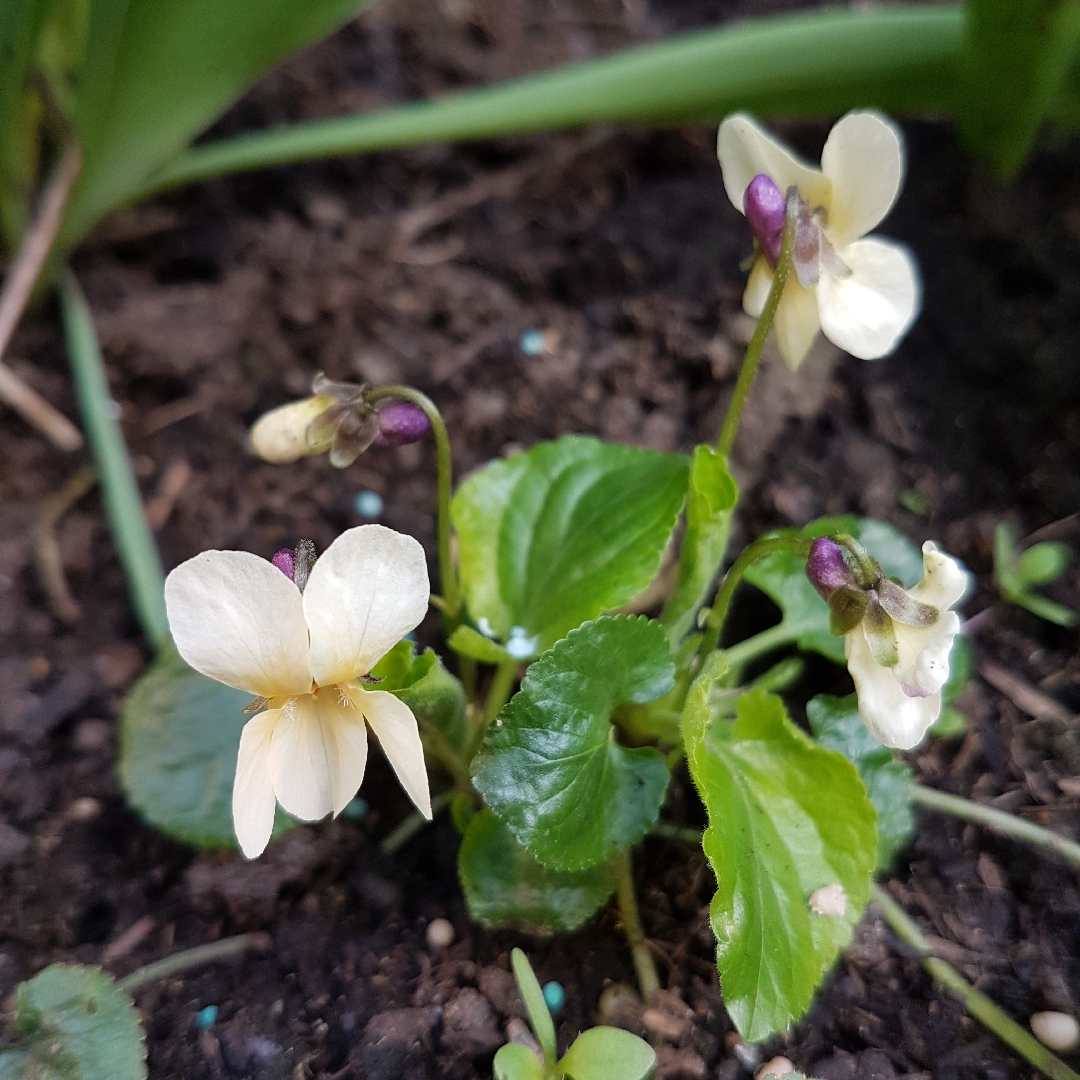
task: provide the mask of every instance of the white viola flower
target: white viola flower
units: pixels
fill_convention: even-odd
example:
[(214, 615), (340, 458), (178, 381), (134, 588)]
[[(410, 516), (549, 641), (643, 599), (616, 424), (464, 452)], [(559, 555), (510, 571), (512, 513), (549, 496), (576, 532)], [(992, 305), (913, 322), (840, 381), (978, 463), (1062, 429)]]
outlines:
[(794, 273), (789, 275), (773, 322), (778, 346), (787, 366), (794, 371), (804, 359), (820, 329), (836, 345), (861, 359), (878, 359), (892, 352), (914, 321), (920, 308), (921, 288), (917, 264), (906, 247), (878, 237), (863, 238), (890, 212), (900, 189), (905, 164), (901, 134), (893, 124), (873, 111), (847, 113), (831, 130), (822, 153), (820, 171), (806, 165), (747, 116), (739, 113), (724, 119), (718, 134), (718, 156), (727, 193), (734, 206), (747, 216), (760, 244), (743, 300), (745, 312), (757, 318), (763, 310), (779, 255), (787, 193), (795, 187), (800, 199), (793, 258)]
[(266, 705), (242, 730), (232, 803), (235, 831), (244, 854), (251, 859), (263, 852), (272, 832), (276, 802), (296, 818), (311, 821), (340, 812), (354, 796), (364, 776), (368, 750), (367, 726), (374, 732), (406, 792), (425, 816), (432, 817), (428, 779), (417, 722), (411, 710), (393, 694), (367, 688), (361, 678), (426, 615), (430, 586), (423, 549), (415, 539), (379, 525), (364, 525), (343, 532), (310, 568), (300, 548), (296, 564), (286, 551), (272, 563), (247, 552), (207, 550), (177, 567), (166, 577), (165, 596), (169, 625), (178, 651), (189, 665), (206, 676), (257, 696), (256, 706)]
[(958, 561), (941, 552), (931, 541), (923, 544), (924, 578), (909, 592), (883, 576), (879, 566), (862, 551), (849, 561), (835, 541), (825, 538), (814, 540), (807, 565), (807, 576), (830, 605), (832, 629), (844, 635), (848, 668), (856, 687), (859, 711), (868, 728), (884, 745), (907, 750), (918, 744), (942, 711), (942, 690), (949, 678), (949, 659), (954, 640), (960, 628), (959, 616), (953, 609), (968, 590), (969, 576)]

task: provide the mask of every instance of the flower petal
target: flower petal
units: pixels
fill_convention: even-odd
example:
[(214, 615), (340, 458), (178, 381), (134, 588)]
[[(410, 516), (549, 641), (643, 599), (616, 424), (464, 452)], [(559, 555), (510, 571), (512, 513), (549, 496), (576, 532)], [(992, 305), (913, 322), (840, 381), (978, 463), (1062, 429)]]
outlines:
[(838, 277), (822, 273), (816, 292), (821, 328), (830, 341), (860, 359), (878, 359), (891, 352), (913, 323), (921, 305), (921, 287), (916, 261), (904, 246), (878, 238), (855, 241), (838, 253), (851, 272), (850, 276)]
[(249, 434), (251, 446), (255, 453), (264, 460), (276, 463), (289, 463), (305, 456), (325, 451), (329, 441), (308, 443), (307, 434), (309, 425), (334, 405), (334, 399), (326, 396), (314, 396), (285, 404), (266, 413), (257, 420)]
[(280, 717), (281, 710), (274, 709), (258, 714), (246, 723), (241, 733), (236, 771), (232, 795), (232, 809), (235, 832), (243, 854), (251, 860), (263, 852), (273, 831), (276, 803), (269, 767), (269, 746), (274, 728)]
[(351, 697), (375, 733), (386, 756), (406, 792), (423, 815), (431, 820), (432, 812), (427, 770), (417, 722), (410, 708), (391, 693), (380, 691), (366, 691), (358, 688), (351, 692)]
[(890, 211), (900, 190), (904, 171), (902, 134), (892, 123), (878, 113), (865, 111), (846, 114), (834, 125), (824, 147), (821, 160), (822, 172), (832, 183), (832, 196), (826, 228), (827, 235), (835, 246), (843, 248), (876, 227)]
[(904, 693), (910, 697), (924, 697), (939, 693), (948, 680), (950, 655), (954, 639), (960, 628), (959, 616), (954, 612), (944, 610), (935, 625), (928, 627), (912, 627), (896, 624), (897, 642), (899, 661), (894, 671)]
[(310, 633), (310, 660), (312, 675), (319, 685), (344, 684), (368, 672), (382, 656), (422, 620), (428, 608), (429, 584), (426, 561), (422, 546), (413, 538), (379, 525), (366, 525), (347, 530), (332, 543), (314, 565), (303, 595), (303, 607)]
[(277, 799), (288, 812), (303, 820), (313, 821), (342, 810), (354, 796), (362, 781), (366, 767), (368, 743), (363, 715), (337, 686), (326, 686), (317, 697), (310, 694), (295, 698), (283, 710), (269, 748), (270, 774)]
[(275, 565), (250, 553), (235, 551), (205, 551), (174, 569), (167, 577), (164, 589), (168, 621), (175, 645), (185, 661), (197, 671), (227, 685), (264, 697), (290, 696), (311, 691), (311, 675), (308, 665), (308, 636), (299, 589)]
[(891, 669), (881, 667), (874, 661), (861, 626), (844, 636), (849, 671), (855, 683), (860, 714), (871, 733), (886, 746), (907, 750), (917, 745), (940, 714), (942, 701), (940, 692), (924, 697), (908, 697)]
[(744, 294), (743, 301), (744, 312), (755, 318), (759, 317), (764, 307), (772, 284), (773, 272), (765, 258), (760, 257), (755, 260)]
[(814, 291), (806, 289), (799, 283), (795, 275), (791, 274), (787, 281), (774, 318), (774, 330), (781, 355), (789, 369), (795, 371), (806, 357), (820, 329), (818, 306)]
[(821, 172), (802, 163), (781, 143), (776, 140), (745, 114), (735, 114), (723, 120), (718, 133), (717, 152), (728, 197), (739, 212), (744, 213), (743, 194), (753, 178), (761, 173), (769, 177), (784, 194), (792, 184), (797, 186), (803, 198), (810, 203), (812, 208), (830, 206), (831, 185)]
[(922, 547), (924, 562), (924, 577), (911, 591), (911, 596), (917, 601), (942, 609), (952, 608), (958, 604), (970, 587), (971, 577), (959, 561), (940, 551), (932, 541), (926, 541)]

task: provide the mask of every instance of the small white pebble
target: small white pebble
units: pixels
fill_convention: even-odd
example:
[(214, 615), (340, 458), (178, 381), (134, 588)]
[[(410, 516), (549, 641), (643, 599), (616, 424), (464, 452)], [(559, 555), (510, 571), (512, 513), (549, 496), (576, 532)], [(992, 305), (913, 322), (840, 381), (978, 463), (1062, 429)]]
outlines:
[(1080, 1044), (1080, 1025), (1074, 1017), (1065, 1013), (1054, 1011), (1043, 1011), (1032, 1015), (1029, 1022), (1032, 1031), (1038, 1040), (1051, 1049), (1066, 1052)]
[(839, 883), (834, 883), (818, 889), (809, 896), (808, 905), (811, 911), (815, 914), (824, 916), (843, 917), (847, 911), (847, 899), (843, 886)]
[(768, 1076), (783, 1077), (795, 1071), (793, 1063), (785, 1057), (777, 1056), (762, 1065), (754, 1074), (755, 1080), (763, 1080)]
[(69, 816), (72, 820), (80, 822), (88, 822), (98, 817), (102, 811), (102, 805), (96, 798), (86, 796), (75, 799), (70, 805), (68, 811)]
[(451, 922), (443, 918), (435, 918), (428, 926), (426, 932), (426, 940), (429, 947), (434, 950), (443, 949), (447, 947), (455, 940), (455, 931)]

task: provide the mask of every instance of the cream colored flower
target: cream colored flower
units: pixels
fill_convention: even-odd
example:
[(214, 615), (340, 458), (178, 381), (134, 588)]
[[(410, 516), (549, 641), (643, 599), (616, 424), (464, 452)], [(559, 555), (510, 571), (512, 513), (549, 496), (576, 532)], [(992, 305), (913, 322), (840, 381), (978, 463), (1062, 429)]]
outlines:
[[(774, 327), (781, 355), (793, 371), (801, 364), (820, 329), (836, 345), (861, 359), (876, 359), (891, 353), (918, 315), (921, 292), (917, 265), (906, 247), (880, 238), (861, 239), (887, 215), (899, 193), (903, 171), (903, 151), (900, 133), (888, 120), (874, 112), (853, 112), (843, 117), (832, 129), (823, 150), (820, 171), (807, 166), (748, 117), (739, 113), (724, 120), (718, 133), (718, 153), (727, 194), (737, 209), (745, 214), (745, 194), (757, 176), (768, 177), (783, 194), (796, 187), (802, 202), (796, 238), (796, 256), (775, 316)], [(772, 282), (776, 253), (772, 237), (759, 237), (760, 247), (744, 296), (744, 309), (755, 318), (761, 313)]]
[(232, 803), (235, 829), (243, 853), (251, 859), (261, 853), (270, 839), (277, 802), (297, 818), (310, 821), (341, 812), (360, 786), (367, 761), (367, 726), (372, 728), (405, 790), (424, 816), (432, 816), (428, 780), (417, 722), (410, 709), (391, 693), (366, 689), (361, 679), (426, 613), (430, 593), (426, 561), (419, 542), (377, 524), (348, 529), (332, 543), (311, 570), (303, 591), (274, 564), (244, 551), (206, 551), (184, 563), (167, 575), (165, 597), (170, 628), (181, 657), (206, 676), (264, 699), (266, 708), (246, 723), (241, 736)]

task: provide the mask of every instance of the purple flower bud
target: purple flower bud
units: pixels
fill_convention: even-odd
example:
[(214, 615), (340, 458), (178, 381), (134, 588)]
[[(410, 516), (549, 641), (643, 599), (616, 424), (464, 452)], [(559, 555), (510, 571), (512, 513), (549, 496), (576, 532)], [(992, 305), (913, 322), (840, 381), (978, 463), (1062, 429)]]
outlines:
[(782, 237), (786, 215), (786, 197), (766, 174), (757, 174), (744, 191), (743, 202), (745, 215), (763, 251), (774, 266), (778, 261), (782, 245)]
[(291, 580), (293, 580), (295, 564), (293, 551), (289, 549), (282, 549), (273, 556), (271, 560), (272, 564), (288, 577)]
[(806, 567), (807, 577), (821, 596), (827, 600), (837, 590), (845, 586), (854, 586), (854, 577), (844, 558), (843, 549), (829, 538), (817, 538), (812, 543)]
[(415, 442), (424, 436), (430, 430), (430, 423), (427, 416), (421, 408), (410, 402), (402, 400), (392, 400), (378, 407), (379, 421), (379, 429), (371, 445), (378, 446), (400, 446)]

